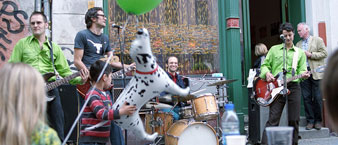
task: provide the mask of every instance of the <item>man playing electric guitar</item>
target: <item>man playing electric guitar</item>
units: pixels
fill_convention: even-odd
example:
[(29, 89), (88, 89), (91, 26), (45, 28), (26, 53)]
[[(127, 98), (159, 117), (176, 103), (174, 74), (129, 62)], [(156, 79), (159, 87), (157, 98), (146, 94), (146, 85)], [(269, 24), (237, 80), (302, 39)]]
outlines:
[[(85, 21), (87, 29), (81, 31), (77, 33), (74, 42), (75, 42), (74, 47), (74, 64), (77, 68), (79, 70), (87, 72), (89, 74), (88, 68), (95, 62), (99, 59), (105, 55), (109, 55), (108, 56), (112, 55), (112, 50), (110, 44), (109, 39), (107, 35), (102, 33), (103, 28), (106, 26), (106, 22), (107, 18), (104, 14), (103, 9), (99, 7), (94, 7), (89, 9), (86, 13), (85, 17)], [(111, 144), (118, 145), (124, 145), (123, 138), (119, 129), (116, 131), (111, 131), (112, 137), (120, 136), (117, 138), (111, 138)], [(113, 67), (122, 68), (122, 64), (118, 62), (115, 62), (111, 64)], [(114, 125), (112, 125), (112, 129), (114, 129)], [(126, 68), (130, 65), (125, 65)], [(82, 97), (79, 98), (82, 99)]]
[[(50, 42), (45, 34), (46, 29), (48, 28), (48, 24), (46, 16), (41, 12), (33, 12), (29, 19), (30, 25), (33, 35), (24, 38), (18, 41), (14, 48), (10, 58), (9, 62), (22, 62), (28, 64), (38, 70), (42, 74), (53, 72), (58, 72), (63, 78), (72, 74), (66, 59), (60, 47), (56, 43)], [(54, 89), (50, 91), (49, 90), (48, 94), (53, 93), (56, 97), (52, 101), (48, 102), (47, 107), (47, 113), (49, 125), (56, 130), (61, 140), (65, 139), (64, 138), (64, 116), (61, 103), (59, 94), (57, 89)], [(70, 81), (71, 84), (79, 84), (86, 81), (88, 76), (88, 72), (81, 71), (81, 78), (79, 77), (75, 78)], [(48, 81), (54, 81), (55, 77), (54, 77)]]
[[(269, 118), (266, 124), (266, 127), (273, 126), (278, 126), (283, 109), (285, 105), (286, 101), (288, 101), (288, 125), (294, 127), (293, 138), (293, 145), (298, 145), (298, 135), (300, 115), (301, 94), (300, 85), (299, 86), (300, 79), (296, 79), (287, 84), (287, 88), (291, 93), (286, 97), (280, 97), (275, 100), (270, 106), (269, 111)], [(302, 78), (305, 78), (309, 77), (306, 66), (306, 58), (305, 54), (303, 50), (299, 48), (294, 46), (293, 42), (294, 36), (294, 29), (290, 23), (285, 23), (281, 25), (279, 30), (285, 40), (286, 54), (286, 77), (289, 78), (296, 75), (301, 75)], [(268, 83), (276, 80), (275, 76), (280, 72), (283, 72), (283, 50), (284, 44), (279, 44), (271, 47), (261, 67), (261, 71), (260, 78), (265, 79)], [(262, 140), (262, 144), (267, 144), (267, 139), (265, 130), (264, 129)], [(288, 98), (288, 100), (285, 99)]]

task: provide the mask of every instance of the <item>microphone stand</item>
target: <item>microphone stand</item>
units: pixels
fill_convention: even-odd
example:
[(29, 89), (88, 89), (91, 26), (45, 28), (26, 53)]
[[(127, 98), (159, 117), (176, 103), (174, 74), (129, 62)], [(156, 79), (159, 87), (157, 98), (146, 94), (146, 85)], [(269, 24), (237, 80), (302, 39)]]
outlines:
[[(123, 89), (125, 89), (126, 85), (126, 78), (124, 65), (124, 43), (123, 44), (123, 45), (122, 45), (120, 37), (120, 27), (116, 27), (118, 28), (118, 33), (117, 31), (119, 44), (120, 45), (121, 55), (121, 60), (122, 70), (123, 76), (122, 74), (123, 78)], [(127, 133), (127, 130), (125, 130), (125, 145), (127, 145), (127, 135), (128, 137)], [(124, 38), (123, 37), (123, 42), (124, 42)], [(124, 32), (125, 31), (121, 32), (124, 33)], [(125, 28), (124, 26), (123, 28)]]
[[(286, 57), (287, 50), (285, 42), (285, 38), (283, 37), (282, 41), (283, 39), (283, 87), (282, 94), (286, 101), (285, 104), (287, 105), (285, 105), (287, 109), (286, 113), (288, 113), (288, 96), (287, 92), (288, 94), (287, 85), (287, 80), (286, 76), (287, 72), (287, 66), (286, 59), (287, 55)], [(286, 114), (287, 118), (287, 123), (288, 121), (288, 114)]]

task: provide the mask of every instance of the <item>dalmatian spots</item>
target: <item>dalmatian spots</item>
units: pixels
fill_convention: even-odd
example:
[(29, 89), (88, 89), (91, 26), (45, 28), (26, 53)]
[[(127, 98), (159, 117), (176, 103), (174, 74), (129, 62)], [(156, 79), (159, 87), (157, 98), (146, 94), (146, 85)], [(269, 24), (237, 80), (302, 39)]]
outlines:
[(142, 90), (138, 93), (141, 97), (143, 97), (143, 94), (147, 91), (144, 89)]

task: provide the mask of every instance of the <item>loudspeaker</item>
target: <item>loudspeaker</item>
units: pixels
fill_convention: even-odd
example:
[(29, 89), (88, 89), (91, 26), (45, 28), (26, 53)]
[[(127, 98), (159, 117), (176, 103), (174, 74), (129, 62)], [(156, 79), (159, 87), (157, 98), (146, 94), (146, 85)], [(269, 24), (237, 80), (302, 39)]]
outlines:
[(248, 89), (249, 95), (248, 103), (248, 107), (249, 125), (249, 133), (248, 140), (253, 144), (255, 144), (260, 143), (261, 139), (261, 133), (260, 135), (261, 130), (260, 115), (260, 106), (255, 102), (253, 98), (250, 97), (252, 92), (252, 89)]
[[(253, 89), (249, 88), (248, 91), (249, 92), (248, 97), (248, 105), (249, 125), (249, 134), (248, 139), (251, 144), (257, 144), (261, 143), (261, 139), (263, 134), (264, 128), (265, 130), (265, 125), (268, 120), (269, 116), (269, 107), (263, 107), (257, 104), (254, 99), (250, 97)], [(280, 126), (286, 126), (288, 125), (287, 120), (287, 108), (285, 105), (280, 119), (279, 127)]]
[[(64, 127), (64, 131), (65, 137), (66, 137), (71, 127), (77, 116), (80, 109), (79, 105), (80, 99), (79, 101), (80, 97), (77, 93), (76, 86), (74, 85), (70, 85), (66, 84), (68, 85), (62, 85), (58, 87), (59, 92), (61, 100), (63, 110), (64, 114), (65, 123)], [(73, 143), (77, 143), (78, 139), (79, 129), (78, 131), (79, 125), (79, 121), (76, 126), (72, 132), (70, 137), (67, 142)]]

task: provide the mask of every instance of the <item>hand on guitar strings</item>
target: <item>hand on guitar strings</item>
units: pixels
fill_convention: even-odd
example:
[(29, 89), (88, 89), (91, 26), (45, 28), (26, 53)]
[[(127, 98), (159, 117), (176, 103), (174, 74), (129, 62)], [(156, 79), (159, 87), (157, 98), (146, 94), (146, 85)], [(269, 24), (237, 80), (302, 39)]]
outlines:
[(88, 69), (81, 69), (80, 71), (80, 75), (83, 83), (85, 83), (87, 80), (89, 76), (89, 72)]
[(301, 76), (302, 78), (306, 79), (311, 76), (309, 75), (312, 74), (308, 71), (307, 71), (301, 74)]
[(271, 82), (275, 81), (275, 79), (273, 75), (269, 72), (267, 72), (266, 75), (266, 80), (267, 82)]

